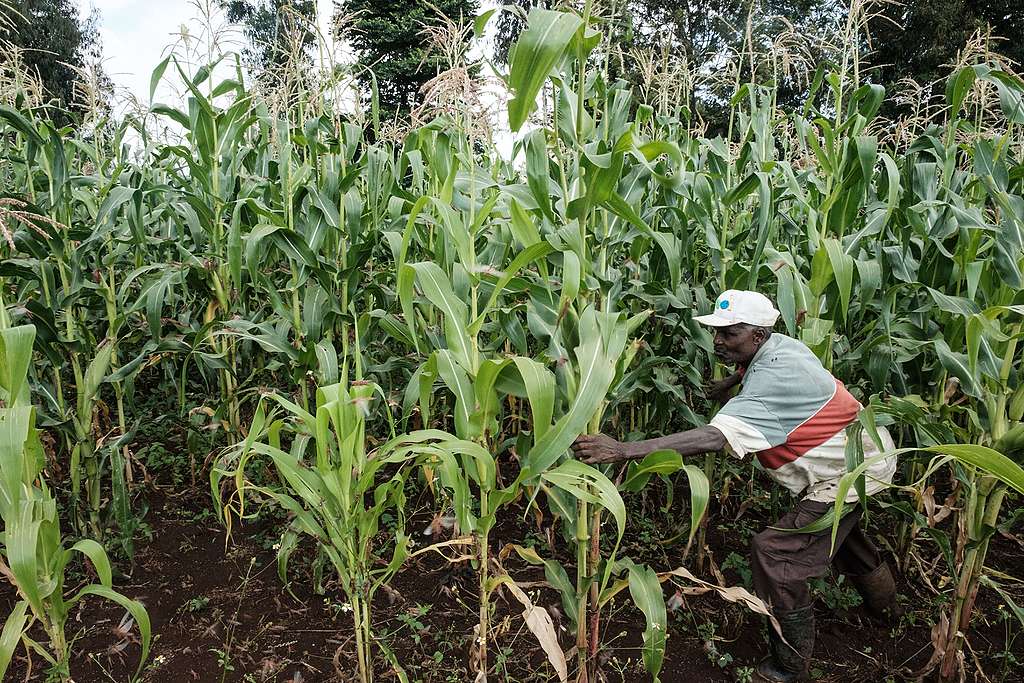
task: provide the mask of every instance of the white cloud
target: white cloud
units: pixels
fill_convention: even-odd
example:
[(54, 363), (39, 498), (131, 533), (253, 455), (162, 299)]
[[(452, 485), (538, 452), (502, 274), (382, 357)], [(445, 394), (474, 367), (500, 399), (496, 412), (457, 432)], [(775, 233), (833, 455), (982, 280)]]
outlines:
[[(176, 40), (182, 26), (190, 24), (197, 15), (197, 6), (189, 0), (78, 0), (82, 16), (87, 15), (93, 5), (101, 12), (100, 31), (105, 61), (104, 68), (117, 87), (128, 90), (143, 102), (149, 98), (149, 82), (152, 71), (165, 55), (167, 50)], [(162, 90), (160, 95), (165, 97), (171, 94)]]

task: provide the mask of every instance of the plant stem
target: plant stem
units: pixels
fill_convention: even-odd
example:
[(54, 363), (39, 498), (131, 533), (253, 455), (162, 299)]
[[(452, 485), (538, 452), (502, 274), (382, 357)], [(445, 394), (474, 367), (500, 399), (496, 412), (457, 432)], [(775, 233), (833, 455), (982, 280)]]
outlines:
[(577, 654), (579, 665), (577, 683), (588, 683), (588, 635), (587, 631), (588, 623), (587, 615), (588, 599), (588, 591), (586, 587), (588, 572), (589, 528), (588, 502), (580, 500), (578, 505), (576, 543), (577, 551)]
[[(479, 660), (478, 683), (486, 683), (488, 668), (489, 608), (488, 579), (489, 545), (489, 533), (483, 532), (478, 539), (480, 564), (479, 575), (480, 582), (479, 587), (479, 621), (478, 648)], [(481, 519), (485, 519), (489, 515), (487, 491), (481, 488), (480, 498), (481, 508)]]
[(358, 590), (353, 590), (350, 596), (351, 601), (356, 649), (357, 671), (360, 683), (369, 683), (367, 677), (366, 653), (365, 649), (364, 634), (365, 626), (363, 617), (362, 602)]
[(960, 654), (970, 622), (980, 583), (980, 579), (987, 553), (990, 536), (985, 535), (985, 529), (996, 524), (1007, 488), (990, 475), (984, 475), (976, 486), (974, 500), (970, 501), (965, 511), (968, 541), (977, 544), (967, 550), (960, 571), (960, 578), (956, 589), (955, 602), (947, 633), (947, 648), (941, 663), (938, 680), (942, 683), (951, 683), (959, 678)]

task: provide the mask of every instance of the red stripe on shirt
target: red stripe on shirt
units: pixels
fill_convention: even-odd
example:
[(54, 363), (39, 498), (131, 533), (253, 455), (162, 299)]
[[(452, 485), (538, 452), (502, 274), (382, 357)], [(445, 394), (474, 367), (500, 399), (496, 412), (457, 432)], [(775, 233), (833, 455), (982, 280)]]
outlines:
[(860, 405), (840, 381), (836, 380), (836, 390), (832, 397), (812, 416), (789, 434), (785, 444), (759, 452), (757, 456), (763, 466), (769, 469), (775, 469), (794, 461), (807, 452), (829, 440), (856, 419)]

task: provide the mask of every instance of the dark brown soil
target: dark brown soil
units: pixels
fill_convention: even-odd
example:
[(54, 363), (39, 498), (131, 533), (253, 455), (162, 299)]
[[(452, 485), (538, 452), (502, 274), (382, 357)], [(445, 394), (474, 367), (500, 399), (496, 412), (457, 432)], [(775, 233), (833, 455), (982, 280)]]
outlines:
[[(158, 494), (147, 519), (153, 539), (139, 541), (133, 575), (114, 581), (121, 592), (146, 603), (156, 638), (142, 680), (152, 682), (283, 681), (311, 683), (353, 679), (351, 626), (338, 592), (313, 593), (308, 554), (295, 553), (291, 595), (276, 576), (273, 526), (234, 528), (231, 542), (209, 511), (209, 499), (199, 492), (189, 496), (164, 498)], [(374, 628), (392, 650), (411, 681), (470, 681), (468, 658), (477, 606), (473, 571), (468, 566), (453, 568), (429, 553), (407, 564), (393, 582), (393, 591), (378, 593)], [(838, 615), (819, 602), (819, 639), (814, 653), (813, 674), (818, 680), (835, 682), (904, 680), (904, 674), (923, 665), (931, 654), (929, 620), (935, 616), (935, 604), (929, 594), (901, 579), (901, 593), (908, 599), (909, 617), (895, 630), (874, 629), (861, 620), (857, 608)], [(664, 682), (745, 680), (763, 653), (759, 620), (742, 609), (707, 595), (689, 598), (671, 617), (666, 661), (660, 678)], [(72, 615), (68, 630), (76, 635), (72, 673), (77, 683), (129, 680), (138, 660), (139, 645), (117, 628), (124, 611), (92, 599)], [(520, 608), (500, 595), (495, 600), (496, 641), (491, 650), (495, 681), (542, 681), (555, 679), (532, 635), (523, 626)], [(603, 625), (604, 673), (608, 681), (650, 681), (639, 660), (643, 617), (622, 596)], [(1006, 669), (1000, 656), (1006, 648), (1005, 624), (995, 619), (998, 596), (983, 590), (970, 636), (975, 655), (968, 652), (969, 671), (976, 672), (979, 663), (991, 681), (1024, 681), (1019, 666)], [(1019, 576), (1024, 557), (1019, 543), (996, 536), (991, 554), (993, 567)], [(7, 681), (43, 681), (46, 677), (42, 660), (36, 657), (29, 676), (21, 650)], [(730, 550), (744, 554), (743, 544), (713, 530), (712, 557), (719, 564)], [(495, 533), (498, 538), (522, 541), (521, 515), (509, 514)], [(507, 568), (519, 581), (541, 581), (542, 573), (507, 560)], [(541, 588), (537, 602), (547, 607), (559, 603), (553, 591)], [(398, 680), (386, 662), (379, 662), (378, 680)], [(0, 595), (0, 609), (10, 605), (14, 594), (6, 585)], [(1024, 637), (1010, 648), (1017, 660), (1024, 661)], [(741, 580), (734, 571), (724, 573), (730, 584)], [(563, 644), (568, 648), (572, 636), (564, 632)], [(1011, 635), (1021, 626), (1010, 624)]]

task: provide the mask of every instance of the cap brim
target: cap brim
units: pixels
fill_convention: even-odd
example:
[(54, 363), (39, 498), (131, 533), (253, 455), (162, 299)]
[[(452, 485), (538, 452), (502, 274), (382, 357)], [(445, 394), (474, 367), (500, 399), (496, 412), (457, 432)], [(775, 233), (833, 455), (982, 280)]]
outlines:
[(737, 321), (718, 316), (717, 314), (707, 314), (709, 315), (694, 316), (693, 319), (697, 322), (708, 326), (717, 327), (724, 327), (737, 324)]

